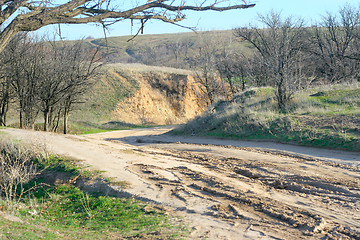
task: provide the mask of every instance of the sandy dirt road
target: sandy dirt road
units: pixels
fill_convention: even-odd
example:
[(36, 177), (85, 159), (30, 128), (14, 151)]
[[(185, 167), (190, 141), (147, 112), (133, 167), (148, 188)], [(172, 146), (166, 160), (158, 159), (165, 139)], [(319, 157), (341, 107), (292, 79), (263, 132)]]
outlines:
[(126, 189), (120, 189), (124, 194), (142, 198), (160, 204), (171, 214), (183, 217), (190, 227), (192, 239), (360, 239), (360, 153), (345, 152), (263, 142), (250, 142), (203, 138), (193, 136), (181, 137), (165, 134), (171, 127), (129, 130), (79, 136), (67, 136), (38, 132), (10, 129), (0, 129), (15, 137), (36, 143), (45, 142), (50, 151), (82, 160), (94, 168), (106, 171), (105, 175), (130, 184)]

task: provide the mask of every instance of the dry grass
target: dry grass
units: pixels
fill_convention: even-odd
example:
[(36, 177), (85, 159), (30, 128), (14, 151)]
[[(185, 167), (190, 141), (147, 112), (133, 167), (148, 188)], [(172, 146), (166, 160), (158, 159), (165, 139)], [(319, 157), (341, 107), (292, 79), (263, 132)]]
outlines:
[(43, 156), (43, 154), (39, 154), (35, 149), (27, 147), (17, 144), (12, 140), (5, 138), (1, 138), (0, 141), (0, 198), (4, 199), (8, 209), (12, 209), (21, 201), (23, 196), (28, 192), (34, 189), (36, 186), (32, 188), (25, 188), (24, 185), (34, 179), (40, 172), (34, 164), (34, 160), (40, 160)]
[(192, 72), (188, 70), (168, 67), (162, 66), (151, 66), (138, 63), (117, 63), (113, 64), (108, 64), (106, 65), (107, 67), (121, 69), (126, 71), (139, 72), (147, 72), (166, 73), (170, 73), (179, 74), (190, 75)]

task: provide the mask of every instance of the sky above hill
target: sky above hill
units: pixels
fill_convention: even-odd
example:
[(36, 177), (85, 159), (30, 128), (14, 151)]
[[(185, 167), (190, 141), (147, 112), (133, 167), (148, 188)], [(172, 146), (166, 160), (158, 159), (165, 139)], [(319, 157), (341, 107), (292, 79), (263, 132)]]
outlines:
[[(267, 14), (270, 10), (281, 11), (283, 16), (294, 16), (304, 18), (309, 26), (321, 19), (321, 15), (323, 15), (327, 12), (336, 12), (341, 7), (348, 3), (354, 6), (360, 6), (360, 1), (356, 0), (266, 0), (254, 0), (248, 2), (257, 4), (254, 8), (242, 10), (235, 10), (223, 12), (185, 12), (187, 18), (179, 24), (189, 27), (196, 27), (199, 31), (216, 30), (227, 30), (242, 26), (246, 26), (256, 21), (258, 14)], [(104, 37), (104, 33), (103, 28), (94, 24), (88, 24), (84, 25), (61, 25), (61, 34), (63, 38), (68, 40), (85, 38), (91, 36), (91, 37), (100, 38)], [(170, 33), (185, 32), (190, 31), (187, 29), (153, 20), (145, 25), (144, 34), (153, 34)], [(137, 29), (136, 23), (132, 29), (130, 21), (124, 21), (113, 25), (106, 32), (106, 36), (119, 36), (136, 34)], [(49, 26), (42, 28), (39, 32), (40, 34), (51, 33), (58, 30), (59, 26)]]

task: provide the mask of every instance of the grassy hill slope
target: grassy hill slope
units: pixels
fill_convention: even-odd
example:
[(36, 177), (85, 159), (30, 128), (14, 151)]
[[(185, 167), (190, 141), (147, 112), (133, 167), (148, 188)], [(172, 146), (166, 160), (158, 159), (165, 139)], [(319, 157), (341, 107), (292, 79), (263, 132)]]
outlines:
[(191, 134), (195, 134), (207, 136), (228, 137), (239, 139), (260, 139), (273, 140), (281, 142), (287, 142), (322, 147), (360, 151), (360, 87), (358, 83), (354, 85), (346, 85), (324, 86), (312, 88), (305, 91), (299, 92), (294, 96), (290, 113), (279, 113), (276, 109), (276, 103), (273, 97), (273, 89), (269, 88), (255, 88), (244, 92), (234, 97), (232, 101), (228, 102), (220, 102), (212, 109), (194, 120), (174, 131), (174, 133)]
[(221, 43), (232, 48), (236, 48), (241, 50), (241, 52), (249, 52), (249, 46), (247, 43), (235, 41), (234, 39), (232, 30), (227, 30), (225, 31), (216, 31), (196, 32), (168, 34), (139, 35), (134, 39), (130, 36), (110, 37), (106, 39), (102, 38), (98, 39), (85, 39), (85, 46), (91, 48), (100, 47), (100, 52), (105, 56), (107, 54), (106, 61), (112, 63), (141, 63), (149, 65), (164, 66), (180, 68), (188, 68), (188, 61), (198, 53), (199, 48), (210, 42), (217, 42), (216, 46), (220, 47)]

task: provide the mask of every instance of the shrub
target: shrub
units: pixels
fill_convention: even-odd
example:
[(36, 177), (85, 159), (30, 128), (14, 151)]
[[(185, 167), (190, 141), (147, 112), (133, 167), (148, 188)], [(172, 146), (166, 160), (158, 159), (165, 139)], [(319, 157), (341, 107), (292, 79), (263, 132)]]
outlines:
[(26, 189), (24, 185), (32, 180), (39, 172), (32, 161), (38, 157), (35, 152), (5, 139), (1, 139), (0, 142), (0, 198), (2, 198), (9, 204), (14, 204), (21, 199), (25, 192), (32, 190), (30, 189)]

